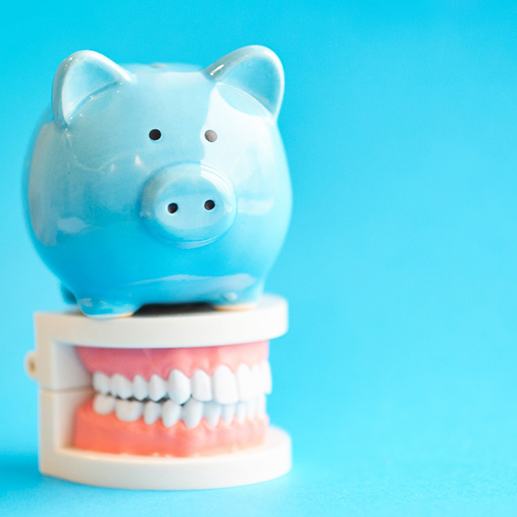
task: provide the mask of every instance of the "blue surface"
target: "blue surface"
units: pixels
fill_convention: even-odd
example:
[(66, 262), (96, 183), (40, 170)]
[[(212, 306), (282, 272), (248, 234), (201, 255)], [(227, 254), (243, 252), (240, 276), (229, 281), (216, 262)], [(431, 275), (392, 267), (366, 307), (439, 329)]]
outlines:
[[(515, 515), (517, 504), (517, 209), (517, 101), (517, 10), (511, 3), (439, 2), (397, 4), (319, 2), (312, 5), (232, 2), (127, 2), (86, 8), (70, 3), (9, 3), (0, 20), (0, 55), (2, 66), (0, 181), (2, 251), (0, 340), (5, 352), (0, 368), (1, 415), (0, 438), (0, 515), (135, 515), (156, 512), (166, 515), (345, 515), (350, 516)], [(80, 48), (94, 48), (121, 62), (180, 61), (205, 63), (247, 43), (262, 43), (278, 51), (287, 71), (285, 106), (279, 119), (292, 169), (295, 205), (293, 224), (286, 245), (270, 279), (268, 289), (284, 293), (291, 301), (291, 332), (272, 347), (275, 389), (270, 405), (273, 421), (292, 431), (296, 466), (289, 477), (254, 487), (198, 493), (137, 493), (89, 488), (40, 477), (36, 468), (36, 386), (26, 378), (21, 368), (24, 352), (32, 346), (31, 314), (36, 310), (61, 307), (56, 283), (32, 250), (23, 222), (20, 196), (23, 154), (35, 121), (49, 97), (52, 75), (61, 58)]]

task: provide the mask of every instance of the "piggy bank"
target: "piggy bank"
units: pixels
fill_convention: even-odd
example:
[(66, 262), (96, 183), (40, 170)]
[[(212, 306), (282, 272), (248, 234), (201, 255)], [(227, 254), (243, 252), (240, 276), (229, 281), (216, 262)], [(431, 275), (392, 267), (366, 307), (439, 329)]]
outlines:
[(44, 262), (60, 280), (66, 299), (76, 302), (85, 316), (110, 317), (132, 314), (143, 305), (205, 302), (224, 309), (253, 305), (263, 291), (264, 282), (285, 238), (291, 212), (291, 190), (287, 163), (277, 121), (284, 90), (283, 68), (278, 58), (269, 48), (250, 46), (236, 50), (204, 69), (188, 65), (162, 64), (121, 66), (95, 51), (77, 51), (62, 63), (54, 79), (51, 108), (36, 132), (28, 162), (26, 187), (28, 219), (33, 241)]

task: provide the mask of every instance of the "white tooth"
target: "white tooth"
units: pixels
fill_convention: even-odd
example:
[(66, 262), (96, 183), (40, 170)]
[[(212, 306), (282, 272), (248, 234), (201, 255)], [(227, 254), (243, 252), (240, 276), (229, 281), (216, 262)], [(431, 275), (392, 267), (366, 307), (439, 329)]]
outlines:
[(199, 423), (203, 415), (203, 403), (195, 399), (191, 398), (183, 407), (181, 417), (185, 423), (186, 427), (190, 429), (196, 427)]
[(119, 420), (126, 421), (134, 421), (140, 418), (142, 414), (143, 410), (143, 404), (137, 401), (121, 400), (117, 400), (115, 408), (116, 415)]
[(260, 395), (256, 400), (256, 416), (260, 418), (265, 416), (266, 414), (266, 399), (265, 395)]
[(248, 407), (248, 411), (247, 415), (249, 419), (253, 419), (256, 417), (257, 411), (257, 397), (255, 397), (247, 401)]
[(262, 379), (264, 391), (267, 395), (272, 393), (272, 377), (270, 365), (269, 361), (263, 361), (260, 366), (261, 367), (262, 375)]
[(222, 406), (222, 418), (226, 424), (231, 424), (235, 414), (236, 408), (235, 404), (228, 404)]
[(165, 427), (171, 427), (176, 424), (180, 417), (181, 411), (181, 406), (175, 402), (171, 400), (167, 400), (163, 405), (162, 412), (162, 421)]
[(190, 379), (184, 374), (178, 370), (174, 370), (169, 374), (168, 387), (168, 391), (169, 397), (175, 401), (179, 404), (183, 404), (190, 398), (191, 392), (191, 386)]
[(245, 364), (240, 364), (237, 370), (236, 375), (238, 387), (239, 397), (240, 400), (248, 400), (256, 394), (256, 387), (249, 366)]
[(199, 369), (194, 372), (192, 379), (192, 396), (196, 399), (200, 401), (208, 401), (212, 400), (212, 389), (211, 380), (209, 376), (205, 371)]
[(109, 377), (101, 372), (95, 372), (93, 375), (93, 384), (94, 390), (103, 394), (107, 394), (110, 390)]
[(207, 422), (210, 427), (216, 427), (218, 423), (221, 416), (222, 408), (221, 410), (221, 405), (215, 402), (211, 401), (204, 404), (204, 416)]
[(256, 364), (251, 367), (251, 374), (253, 381), (253, 383), (257, 391), (256, 392), (257, 394), (261, 393), (265, 393), (264, 392), (263, 371), (262, 370), (261, 364)]
[(148, 385), (148, 390), (149, 396), (152, 400), (157, 401), (161, 399), (165, 396), (166, 392), (166, 384), (164, 380), (160, 376), (153, 374), (150, 379)]
[(214, 399), (221, 404), (229, 404), (237, 402), (238, 398), (237, 382), (235, 376), (232, 372), (229, 367), (225, 365), (220, 365), (215, 371), (213, 378), (213, 385)]
[(93, 408), (96, 413), (103, 415), (111, 413), (115, 407), (115, 398), (108, 395), (99, 394), (95, 396), (93, 404)]
[(248, 410), (246, 402), (238, 402), (236, 406), (236, 418), (239, 423), (243, 423), (246, 419)]
[(143, 400), (148, 397), (147, 381), (140, 375), (136, 375), (133, 380), (133, 391), (134, 397), (138, 400)]
[(132, 387), (131, 383), (127, 378), (120, 374), (114, 374), (111, 379), (111, 393), (123, 399), (127, 399), (131, 397), (132, 393)]
[(161, 405), (153, 401), (149, 401), (144, 404), (144, 422), (149, 425), (153, 424), (160, 418), (161, 414)]

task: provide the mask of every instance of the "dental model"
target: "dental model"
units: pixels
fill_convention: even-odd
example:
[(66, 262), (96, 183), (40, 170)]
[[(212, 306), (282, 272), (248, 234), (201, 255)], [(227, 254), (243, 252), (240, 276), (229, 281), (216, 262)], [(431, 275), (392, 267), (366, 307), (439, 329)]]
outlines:
[(75, 481), (104, 486), (163, 489), (210, 488), (239, 485), (271, 479), (287, 472), (290, 467), (290, 439), (286, 433), (269, 425), (265, 407), (265, 397), (272, 391), (268, 357), (268, 341), (284, 334), (287, 329), (287, 305), (281, 297), (264, 296), (255, 308), (245, 311), (221, 312), (202, 307), (188, 311), (167, 309), (162, 312), (101, 321), (85, 317), (76, 312), (64, 313), (41, 313), (36, 315), (36, 350), (27, 356), (27, 370), (40, 383), (40, 470), (44, 473)]
[(270, 425), (265, 403), (273, 388), (268, 343), (287, 331), (287, 303), (280, 297), (263, 295), (265, 279), (283, 243), (291, 212), (291, 191), (286, 159), (276, 120), (282, 102), (284, 83), (282, 66), (274, 53), (265, 47), (251, 46), (234, 51), (203, 70), (188, 65), (119, 65), (95, 52), (81, 50), (64, 61), (55, 76), (51, 109), (36, 133), (27, 170), (27, 212), (32, 238), (41, 257), (60, 280), (65, 299), (82, 311), (36, 314), (36, 350), (27, 354), (26, 369), (40, 384), (40, 468), (43, 473), (75, 481), (104, 486), (161, 489), (210, 488), (252, 483), (271, 479), (287, 472), (291, 465), (290, 439), (286, 433)]

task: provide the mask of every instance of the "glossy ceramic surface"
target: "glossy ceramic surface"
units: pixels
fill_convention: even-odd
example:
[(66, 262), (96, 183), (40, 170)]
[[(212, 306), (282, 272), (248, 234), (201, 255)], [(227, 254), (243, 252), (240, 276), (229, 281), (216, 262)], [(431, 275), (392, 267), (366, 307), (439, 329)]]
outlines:
[(203, 70), (191, 66), (162, 64), (119, 66), (102, 55), (87, 50), (75, 53), (63, 62), (55, 76), (51, 110), (39, 128), (32, 148), (27, 173), (28, 216), (35, 246), (48, 267), (58, 276), (68, 299), (76, 300), (84, 314), (97, 317), (130, 314), (146, 303), (208, 302), (219, 306), (253, 303), (262, 292), (265, 278), (279, 251), (287, 230), (291, 208), (290, 182), (284, 150), (276, 122), (283, 95), (283, 69), (276, 55), (265, 47), (253, 46), (237, 50)]

